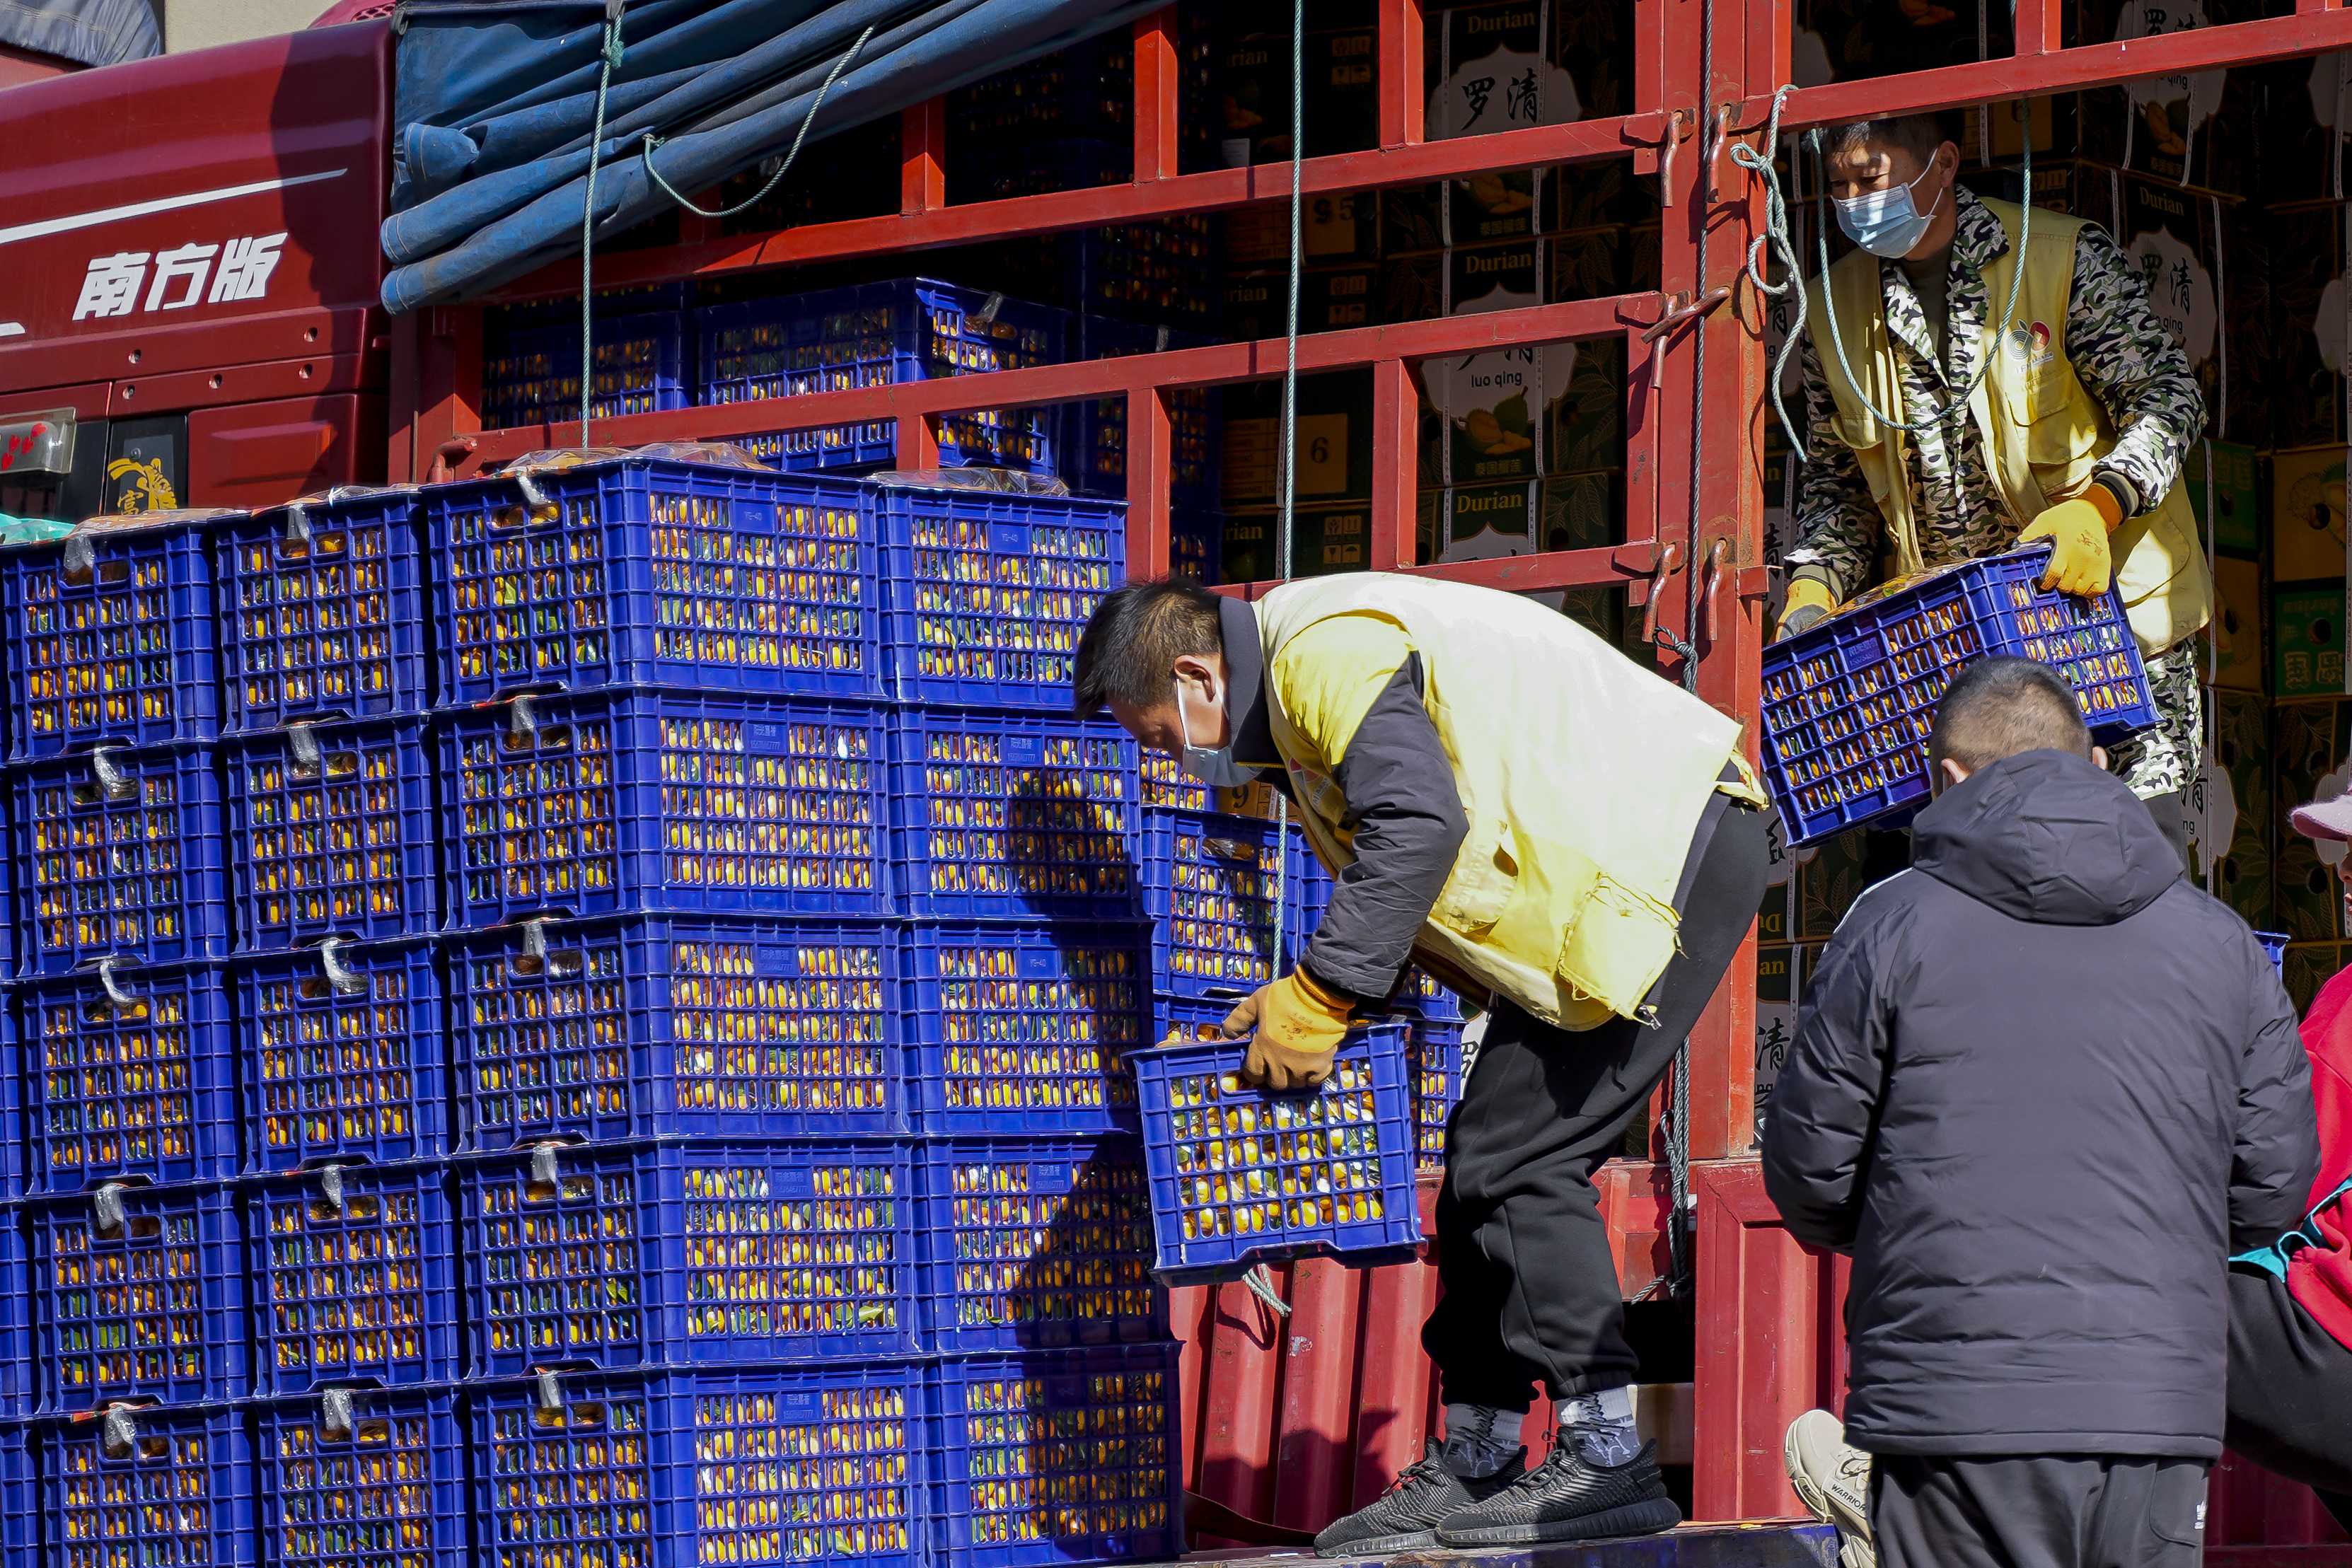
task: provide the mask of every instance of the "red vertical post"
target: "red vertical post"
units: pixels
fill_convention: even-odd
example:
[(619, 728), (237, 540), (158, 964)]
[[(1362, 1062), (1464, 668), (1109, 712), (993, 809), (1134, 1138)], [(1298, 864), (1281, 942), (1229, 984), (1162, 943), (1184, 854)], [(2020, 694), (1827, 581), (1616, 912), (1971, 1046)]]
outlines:
[(1137, 183), (1154, 181), (1178, 173), (1181, 86), (1177, 40), (1177, 10), (1171, 6), (1137, 20), (1132, 26), (1135, 98), (1133, 176)]
[(944, 180), (945, 130), (943, 99), (933, 99), (901, 111), (902, 214), (913, 214), (947, 205)]
[(1165, 391), (1147, 386), (1132, 387), (1127, 395), (1128, 575), (1136, 580), (1166, 576), (1171, 567), (1172, 425)]
[(2061, 26), (2062, 6), (2059, 0), (2015, 0), (2016, 56), (2022, 57), (2056, 51), (2062, 47)]
[(421, 312), (415, 324), (415, 412), (413, 421), (412, 471), (419, 480), (428, 476), (441, 446), (449, 440), (478, 433), (481, 371), (481, 312), (470, 307), (434, 307)]
[(897, 419), (893, 459), (896, 468), (905, 471), (934, 470), (941, 466), (937, 430), (930, 417), (919, 414), (904, 414)]
[(1370, 509), (1368, 569), (1388, 570), (1414, 565), (1417, 554), (1419, 390), (1412, 366), (1403, 361), (1384, 361), (1373, 365), (1372, 495)]
[(417, 417), (421, 408), (421, 321), (414, 311), (390, 321), (389, 409), (386, 483), (396, 485), (419, 482), (424, 466), (416, 459)]
[(1423, 141), (1426, 94), (1424, 79), (1424, 18), (1422, 0), (1380, 0), (1378, 19), (1379, 65), (1377, 116), (1380, 141), (1382, 148), (1393, 148)]

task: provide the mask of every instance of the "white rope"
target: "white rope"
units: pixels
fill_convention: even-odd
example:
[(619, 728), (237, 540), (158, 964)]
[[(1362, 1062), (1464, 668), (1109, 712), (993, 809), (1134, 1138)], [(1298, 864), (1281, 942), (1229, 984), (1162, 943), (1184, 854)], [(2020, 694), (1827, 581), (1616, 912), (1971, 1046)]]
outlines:
[(707, 219), (726, 218), (753, 207), (765, 199), (794, 162), (827, 92), (872, 37), (876, 28), (870, 24), (839, 59), (821, 85), (787, 153), (763, 186), (750, 198), (733, 206), (707, 211), (673, 188), (654, 164), (654, 152), (667, 142), (649, 131), (644, 134), (642, 156), (646, 172), (652, 183), (686, 210)]
[[(1748, 249), (1745, 271), (1759, 292), (1774, 298), (1793, 295), (1793, 309), (1773, 367), (1770, 398), (1798, 462), (1810, 461), (1798, 430), (1784, 406), (1781, 388), (1786, 366), (1803, 332), (1807, 310), (1800, 259), (1790, 237), (1785, 202), (1779, 180), (1776, 159), (1780, 119), (1786, 95), (1796, 89), (1788, 83), (1775, 91), (1761, 154), (1739, 140), (1732, 142), (1730, 152), (1734, 164), (1762, 176), (1767, 194), (1766, 232), (1755, 237)], [(1777, 286), (1767, 280), (1762, 256), (1768, 243), (1780, 253), (1785, 277)]]

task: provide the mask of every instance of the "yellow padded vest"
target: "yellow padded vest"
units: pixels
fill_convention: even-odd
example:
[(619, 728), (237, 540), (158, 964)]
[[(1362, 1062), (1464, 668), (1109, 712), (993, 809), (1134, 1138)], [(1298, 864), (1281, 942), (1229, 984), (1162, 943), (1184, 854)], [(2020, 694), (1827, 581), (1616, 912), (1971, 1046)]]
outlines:
[[(2084, 221), (2037, 208), (2033, 214), (2015, 326), (1969, 402), (2002, 503), (2020, 528), (2052, 504), (2078, 496), (2089, 486), (2096, 460), (2114, 446), (2116, 435), (2105, 410), (2080, 382), (2067, 356), (2065, 342), (2075, 242)], [(2144, 653), (2160, 653), (2204, 627), (2212, 611), (2212, 588), (2193, 512), (2178, 482), (2157, 507), (2123, 521), (2111, 538), (2117, 590)], [(1841, 365), (1823, 315), (1822, 291), (1817, 278), (1806, 284), (1813, 339), (1835, 406), (1832, 433), (1854, 453), (1892, 540), (1898, 574), (1918, 571), (1923, 564), (1908, 479), (1907, 434), (1876, 421)], [(1885, 326), (1879, 258), (1857, 250), (1831, 267), (1829, 292), (1846, 351), (1874, 405), (1901, 420), (1916, 417), (1905, 406), (1895, 350)], [(1989, 310), (2001, 311), (2011, 286), (2020, 207), (1990, 199), (1983, 204), (2002, 223), (2011, 248), (1981, 271)], [(2000, 330), (1998, 319), (1980, 328), (1987, 341)]]
[[(1352, 831), (1341, 826), (1347, 804), (1330, 773), (1353, 737), (1303, 735), (1290, 717), (1310, 706), (1307, 679), (1281, 657), (1286, 644), (1313, 626), (1317, 656), (1344, 659), (1351, 671), (1396, 663), (1393, 625), (1421, 659), (1425, 706), (1448, 755), (1469, 826), (1454, 867), (1416, 943), (1416, 956), (1455, 984), (1506, 996), (1534, 1017), (1575, 1030), (1638, 1012), (1676, 946), (1674, 896), (1693, 833), (1727, 762), (1737, 763), (1743, 783), (1719, 787), (1759, 806), (1764, 800), (1740, 754), (1738, 724), (1632, 661), (1563, 615), (1514, 594), (1396, 574), (1358, 572), (1294, 583), (1274, 590), (1257, 605), (1275, 740), (1301, 807), (1302, 824), (1321, 860), (1336, 870), (1352, 862)], [(1364, 653), (1349, 654), (1349, 626), (1365, 628)]]

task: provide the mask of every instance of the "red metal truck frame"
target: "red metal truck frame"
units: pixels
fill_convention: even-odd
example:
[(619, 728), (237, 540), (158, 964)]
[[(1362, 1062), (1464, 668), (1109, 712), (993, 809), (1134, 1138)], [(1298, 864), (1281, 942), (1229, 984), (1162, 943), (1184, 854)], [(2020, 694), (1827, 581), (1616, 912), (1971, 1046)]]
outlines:
[[(1369, 566), (1515, 590), (1618, 585), (1657, 631), (1696, 655), (1699, 695), (1755, 729), (1763, 599), (1764, 301), (1743, 274), (1749, 240), (1764, 225), (1763, 188), (1727, 155), (1730, 140), (1756, 137), (1790, 71), (1791, 0), (1633, 0), (1636, 111), (1626, 116), (1439, 141), (1424, 141), (1422, 0), (1379, 0), (1379, 148), (1305, 160), (1299, 183), (1309, 195), (1630, 155), (1636, 175), (1658, 178), (1664, 207), (1661, 291), (1312, 335), (1297, 345), (1301, 371), (1370, 366), (1375, 392)], [(1690, 1148), (1700, 1218), (1696, 1512), (1717, 1519), (1795, 1514), (1778, 1449), (1787, 1418), (1841, 1396), (1843, 1269), (1804, 1254), (1777, 1227), (1753, 1167), (1753, 937), (1693, 1036)], [(1626, 349), (1625, 541), (1610, 547), (1433, 567), (1415, 565), (1419, 363), (1496, 348), (1610, 336)], [(1428, 1392), (1411, 1333), (1434, 1284), (1409, 1274), (1349, 1285), (1314, 1263), (1286, 1271), (1296, 1314), (1286, 1329), (1261, 1322), (1239, 1289), (1179, 1292), (1192, 1360), (1223, 1359), (1217, 1407), (1192, 1413), (1188, 1475), (1258, 1474), (1296, 1448), (1307, 1458), (1291, 1501), (1234, 1494), (1230, 1506), (1275, 1505), (1295, 1524), (1363, 1497), (1418, 1449), (1419, 1430), (1386, 1431), (1349, 1453), (1349, 1387), (1417, 1409)], [(1288, 200), (1288, 164), (1177, 174), (1177, 29), (1172, 7), (1135, 24), (1134, 178), (1130, 183), (951, 207), (945, 203), (940, 103), (904, 115), (900, 214), (736, 237), (685, 214), (677, 245), (601, 257), (595, 281), (605, 288), (873, 256)], [(1157, 575), (1169, 562), (1171, 390), (1280, 375), (1286, 345), (1278, 339), (729, 406), (618, 416), (594, 424), (599, 444), (701, 438), (885, 419), (896, 421), (901, 466), (934, 465), (939, 416), (956, 412), (1122, 394), (1129, 400), (1129, 571)], [(2059, 47), (2060, 0), (2017, 0), (2014, 57), (1785, 93), (1782, 130), (1988, 102), (2352, 47), (2352, 9), (2302, 0), (2294, 15), (2130, 41)], [(392, 477), (458, 474), (578, 436), (576, 423), (481, 431), (479, 311), (434, 308), (394, 324)], [(1667, 1217), (1664, 1174), (1633, 1166), (1616, 1178), (1621, 1249), (1645, 1255)], [(501, 300), (576, 294), (578, 267), (564, 263), (503, 292)], [(1355, 1367), (1317, 1361), (1317, 1344), (1349, 1344)]]

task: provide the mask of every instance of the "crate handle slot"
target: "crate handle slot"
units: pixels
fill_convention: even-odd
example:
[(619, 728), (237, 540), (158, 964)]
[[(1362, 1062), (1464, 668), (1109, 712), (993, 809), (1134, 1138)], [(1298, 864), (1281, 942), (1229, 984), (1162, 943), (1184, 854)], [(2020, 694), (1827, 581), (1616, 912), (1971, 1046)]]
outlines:
[(138, 1436), (132, 1406), (117, 1404), (109, 1406), (104, 1413), (101, 1432), (102, 1446), (110, 1458), (124, 1458), (132, 1453)]
[(120, 957), (109, 956), (99, 961), (97, 970), (101, 987), (110, 1002), (118, 1007), (136, 1007), (139, 999), (138, 993), (123, 989), (114, 979), (114, 970), (123, 963)]
[(551, 1368), (540, 1368), (536, 1374), (536, 1396), (539, 1408), (545, 1413), (563, 1409), (563, 1397), (560, 1387), (558, 1372)]
[(304, 503), (299, 499), (287, 504), (287, 521), (281, 541), (287, 545), (301, 545), (306, 552), (312, 540), (312, 535)]
[(347, 1439), (353, 1434), (353, 1397), (352, 1390), (344, 1388), (330, 1388), (321, 1393), (322, 1429), (330, 1437)]
[(348, 1216), (341, 1166), (330, 1164), (319, 1168), (321, 1193), (339, 1216)]
[(366, 978), (350, 968), (340, 956), (340, 949), (346, 945), (345, 939), (338, 936), (325, 938), (320, 945), (321, 972), (331, 988), (339, 993), (348, 995), (363, 993), (368, 988)]
[(307, 722), (289, 724), (286, 730), (289, 748), (294, 758), (298, 769), (306, 773), (315, 774), (322, 770), (321, 752), (312, 725)]
[(64, 576), (69, 580), (88, 580), (94, 572), (94, 550), (89, 534), (78, 529), (67, 536), (61, 554), (61, 564)]
[(509, 736), (518, 740), (528, 738), (535, 745), (540, 727), (534, 706), (534, 697), (527, 694), (510, 698), (509, 727)]
[(93, 748), (90, 754), (93, 774), (102, 792), (110, 799), (126, 799), (135, 794), (135, 787), (117, 765), (112, 762), (108, 754), (116, 747), (101, 746)]
[(1256, 846), (1234, 839), (1205, 839), (1201, 841), (1207, 852), (1217, 858), (1232, 861), (1255, 862), (1259, 856)]
[(552, 511), (553, 505), (538, 486), (534, 476), (528, 471), (518, 471), (512, 476), (524, 501), (535, 518), (542, 511)]
[(122, 1195), (126, 1188), (120, 1183), (110, 1183), (101, 1186), (92, 1197), (98, 1231), (110, 1237), (123, 1230), (127, 1222)]
[(552, 1187), (558, 1184), (557, 1145), (552, 1143), (541, 1143), (533, 1147), (530, 1159), (530, 1175), (532, 1185)]
[(1006, 302), (1006, 298), (1002, 292), (991, 292), (978, 311), (971, 313), (969, 319), (983, 327), (992, 327), (1000, 311)]

